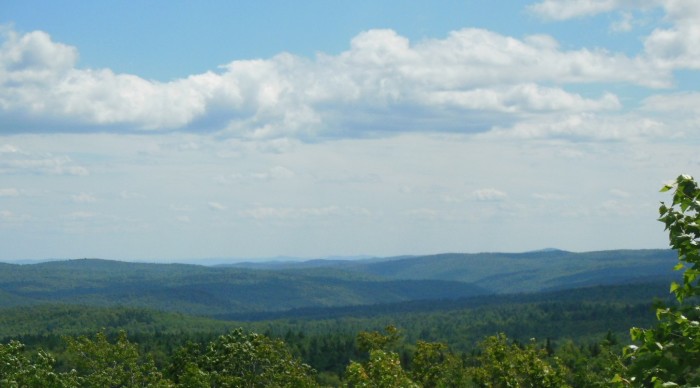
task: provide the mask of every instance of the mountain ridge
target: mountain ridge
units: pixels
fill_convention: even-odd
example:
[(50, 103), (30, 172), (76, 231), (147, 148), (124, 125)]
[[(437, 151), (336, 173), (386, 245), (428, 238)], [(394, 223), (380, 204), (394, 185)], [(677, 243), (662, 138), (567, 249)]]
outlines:
[(508, 293), (526, 293), (601, 285), (638, 283), (644, 281), (670, 281), (678, 275), (672, 269), (676, 262), (676, 253), (670, 250), (617, 250), (574, 253), (558, 250), (518, 253), (447, 253), (423, 256), (407, 256), (350, 260), (315, 260), (291, 263), (269, 263), (264, 269), (242, 265), (215, 267), (191, 264), (139, 263), (97, 259), (81, 259), (30, 264), (7, 264), (0, 266), (0, 307), (56, 303), (80, 304), (94, 306), (121, 306), (149, 308), (208, 316), (235, 315), (282, 311), (304, 308), (368, 305), (423, 300), (450, 299)]

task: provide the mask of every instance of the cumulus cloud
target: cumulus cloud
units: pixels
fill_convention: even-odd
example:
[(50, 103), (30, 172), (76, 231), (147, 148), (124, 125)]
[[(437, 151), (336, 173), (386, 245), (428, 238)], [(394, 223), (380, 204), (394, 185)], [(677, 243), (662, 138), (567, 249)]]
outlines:
[(667, 14), (667, 19), (673, 23), (670, 28), (656, 28), (644, 41), (644, 49), (647, 56), (653, 61), (657, 62), (657, 66), (675, 69), (700, 69), (700, 26), (698, 22), (700, 18), (700, 2), (670, 0), (663, 4)]
[[(64, 123), (64, 127), (102, 130), (128, 128), (146, 131), (181, 130), (209, 130), (228, 138), (266, 139), (290, 137), (306, 140), (333, 137), (356, 137), (368, 133), (414, 130), (483, 131), (499, 125), (503, 126), (524, 115), (554, 112), (606, 111), (621, 108), (617, 96), (607, 93), (597, 97), (587, 97), (565, 90), (564, 84), (592, 83), (628, 83), (650, 87), (669, 86), (673, 75), (670, 69), (655, 67), (653, 62), (601, 50), (563, 50), (552, 36), (534, 35), (518, 39), (486, 30), (470, 28), (452, 32), (445, 38), (413, 42), (391, 30), (372, 30), (361, 33), (351, 40), (349, 49), (337, 55), (320, 54), (312, 60), (285, 53), (267, 59), (234, 61), (218, 69), (169, 82), (155, 82), (128, 74), (117, 74), (108, 69), (81, 69), (76, 67), (77, 49), (52, 40), (45, 32), (37, 31), (25, 34), (5, 31), (0, 53), (0, 123), (11, 129), (16, 122), (35, 122), (36, 127), (43, 128), (42, 123)], [(648, 52), (657, 52), (657, 38), (649, 39)]]
[(583, 98), (579, 95), (568, 93), (558, 88), (550, 88), (539, 86), (535, 84), (522, 84), (503, 88), (498, 87), (486, 89), (482, 88), (460, 92), (434, 92), (429, 99), (434, 103), (448, 106), (450, 105), (472, 110), (487, 110), (516, 113), (530, 112), (583, 111), (612, 110), (620, 108), (621, 104), (616, 96), (608, 93), (604, 95), (598, 100), (592, 100)]
[(77, 60), (78, 54), (77, 49), (60, 43), (53, 42), (48, 34), (42, 31), (36, 31), (25, 34), (20, 34), (8, 29), (3, 29), (4, 41), (0, 49), (0, 73), (0, 82), (6, 85), (13, 86), (28, 84), (42, 84), (47, 82), (56, 81), (65, 76), (72, 70)]
[(634, 22), (633, 10), (647, 10), (653, 8), (662, 8), (665, 14), (665, 19), (671, 27), (660, 27), (653, 30), (650, 35), (644, 38), (644, 60), (660, 71), (667, 72), (672, 69), (700, 69), (700, 25), (698, 21), (700, 17), (700, 2), (683, 0), (544, 0), (529, 7), (530, 11), (546, 19), (555, 20), (565, 20), (579, 17), (583, 17), (616, 11), (620, 11), (620, 19), (612, 24), (610, 28), (614, 31), (628, 31), (633, 28)]

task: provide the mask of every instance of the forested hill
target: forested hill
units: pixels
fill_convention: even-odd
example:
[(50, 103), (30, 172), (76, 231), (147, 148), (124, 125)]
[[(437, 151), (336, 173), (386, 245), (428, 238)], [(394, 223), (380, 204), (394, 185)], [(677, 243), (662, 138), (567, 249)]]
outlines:
[(615, 250), (577, 253), (559, 250), (545, 250), (522, 253), (483, 253), (471, 254), (455, 253), (421, 256), (410, 256), (356, 260), (314, 260), (302, 262), (282, 263), (238, 263), (234, 267), (306, 272), (332, 268), (391, 280), (444, 280), (471, 283), (492, 293), (512, 293), (545, 291), (574, 288), (586, 286), (622, 284), (633, 282), (667, 281), (678, 275), (671, 270), (677, 261), (677, 254), (671, 250)]
[(37, 304), (64, 303), (94, 306), (121, 306), (140, 307), (202, 315), (214, 315), (283, 310), (305, 307), (364, 305), (419, 300), (455, 298), (486, 294), (486, 290), (464, 282), (432, 280), (396, 280), (336, 270), (326, 270), (321, 273), (298, 271), (294, 272), (211, 267), (176, 264), (149, 264), (89, 259), (81, 259), (28, 265), (4, 265), (0, 271), (0, 307), (7, 307)]
[(234, 267), (212, 267), (178, 264), (150, 264), (91, 259), (56, 261), (30, 265), (0, 264), (0, 307), (53, 303), (66, 303), (99, 306), (130, 306), (211, 316), (252, 312), (271, 312), (302, 308), (363, 305), (421, 300), (451, 299), (487, 294), (529, 292), (573, 288), (592, 285), (618, 284), (671, 279), (674, 275), (672, 268), (676, 260), (674, 252), (669, 250), (621, 250), (581, 253), (546, 251), (523, 253), (452, 254), (344, 261), (338, 260), (267, 264), (262, 268), (246, 268), (244, 263)]

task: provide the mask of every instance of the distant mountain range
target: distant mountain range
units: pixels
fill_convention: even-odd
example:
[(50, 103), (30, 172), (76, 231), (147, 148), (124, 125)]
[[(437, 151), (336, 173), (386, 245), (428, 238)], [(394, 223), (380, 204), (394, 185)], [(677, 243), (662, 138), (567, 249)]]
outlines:
[(620, 250), (578, 253), (549, 249), (535, 252), (511, 253), (447, 254), (382, 258), (310, 260), (299, 262), (282, 261), (259, 263), (243, 263), (214, 267), (180, 264), (150, 264), (91, 259), (67, 260), (24, 265), (0, 263), (0, 307), (51, 304), (77, 304), (89, 306), (117, 306), (140, 307), (208, 316), (243, 315), (247, 313), (277, 312), (305, 308), (370, 305), (425, 300), (445, 300), (493, 294), (522, 293), (570, 289), (587, 286), (669, 281), (679, 275), (672, 270), (677, 260), (676, 253), (670, 250)]
[(473, 254), (453, 253), (419, 256), (407, 256), (358, 260), (315, 260), (297, 262), (237, 263), (230, 267), (264, 270), (279, 270), (308, 272), (312, 270), (335, 269), (393, 280), (431, 280), (456, 281), (474, 284), (490, 293), (506, 293), (533, 292), (564, 289), (595, 285), (619, 284), (672, 279), (677, 274), (671, 271), (677, 260), (677, 253), (671, 250), (617, 250), (575, 253), (551, 248), (543, 250), (521, 253), (479, 253)]

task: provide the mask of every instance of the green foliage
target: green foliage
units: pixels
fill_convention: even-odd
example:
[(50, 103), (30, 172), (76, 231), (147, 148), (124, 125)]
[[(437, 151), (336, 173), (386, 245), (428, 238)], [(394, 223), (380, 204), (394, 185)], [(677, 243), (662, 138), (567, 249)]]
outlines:
[(550, 362), (546, 361), (547, 355), (545, 350), (540, 348), (533, 342), (523, 347), (513, 344), (509, 344), (507, 338), (503, 333), (498, 335), (486, 338), (480, 345), (481, 353), (477, 358), (477, 366), (470, 368), (470, 373), (477, 384), (484, 387), (550, 387), (554, 388), (567, 387), (566, 376), (568, 372), (556, 357)]
[(569, 371), (567, 378), (568, 383), (572, 386), (577, 387), (609, 387), (614, 376), (623, 372), (625, 368), (620, 350), (609, 335), (606, 339), (599, 343), (594, 343), (587, 346), (577, 345), (570, 340), (566, 341), (557, 349), (555, 353), (561, 362)]
[(56, 373), (54, 370), (55, 361), (53, 357), (44, 351), (39, 351), (33, 361), (24, 355), (24, 345), (17, 341), (10, 341), (7, 345), (0, 344), (0, 387), (16, 388), (14, 387), (59, 388), (78, 387), (78, 381), (75, 372), (63, 373)]
[[(371, 387), (434, 387), (491, 386), (543, 387), (552, 386), (607, 386), (615, 363), (620, 364), (612, 355), (610, 336), (601, 343), (586, 347), (569, 344), (555, 350), (558, 357), (548, 357), (547, 349), (554, 351), (554, 344), (540, 348), (533, 342), (525, 346), (510, 343), (504, 335), (489, 337), (480, 344), (480, 351), (471, 355), (452, 352), (447, 344), (419, 341), (414, 345), (400, 343), (400, 331), (390, 326), (383, 332), (361, 332), (357, 337), (369, 353), (359, 361), (347, 361), (343, 380), (337, 375), (325, 371), (315, 379), (315, 372), (293, 355), (284, 342), (238, 329), (208, 342), (189, 342), (167, 355), (169, 368), (157, 367), (151, 360), (152, 351), (144, 354), (137, 343), (129, 341), (123, 332), (113, 339), (101, 332), (91, 337), (66, 337), (67, 351), (60, 354), (62, 367), (57, 367), (53, 357), (42, 350), (37, 351), (32, 358), (19, 341), (12, 341), (0, 347), (0, 387), (48, 387), (52, 388), (85, 387), (240, 387), (301, 387), (328, 386)], [(332, 346), (325, 353), (332, 357)], [(291, 332), (289, 338), (299, 338)], [(569, 372), (563, 365), (571, 366)]]
[(172, 383), (165, 379), (155, 366), (152, 359), (142, 357), (136, 345), (129, 342), (125, 332), (120, 332), (115, 342), (111, 343), (104, 333), (100, 332), (95, 335), (94, 339), (84, 336), (76, 338), (66, 337), (69, 357), (79, 376), (78, 380), (81, 386), (98, 387), (139, 387), (143, 386), (156, 387), (170, 387)]
[(430, 343), (418, 340), (411, 365), (411, 375), (413, 379), (423, 387), (458, 387), (465, 386), (469, 380), (460, 358), (450, 351), (447, 345), (443, 343)]
[(383, 350), (388, 350), (397, 344), (401, 338), (399, 330), (391, 324), (384, 329), (385, 335), (376, 331), (370, 332), (362, 332), (358, 334), (357, 339), (358, 347), (360, 351)]
[(350, 387), (378, 387), (385, 388), (418, 387), (409, 377), (402, 367), (399, 354), (388, 349), (396, 346), (400, 338), (400, 333), (395, 326), (386, 326), (384, 334), (377, 332), (362, 332), (357, 335), (358, 348), (369, 352), (369, 360), (363, 364), (352, 360), (346, 369), (346, 385)]
[(366, 387), (389, 388), (402, 388), (419, 387), (419, 385), (413, 382), (402, 368), (398, 353), (377, 349), (371, 349), (369, 356), (369, 361), (363, 364), (353, 361), (348, 366), (346, 372), (346, 383), (348, 387)]
[(662, 203), (659, 210), (660, 214), (659, 220), (665, 224), (665, 228), (669, 231), (670, 246), (678, 252), (679, 263), (674, 269), (679, 270), (685, 269), (682, 284), (672, 282), (671, 291), (676, 297), (679, 303), (690, 297), (700, 295), (700, 288), (698, 284), (700, 273), (700, 189), (694, 179), (687, 175), (680, 175), (674, 185), (667, 185), (661, 190), (664, 192), (675, 188), (672, 205), (669, 207)]
[(662, 203), (659, 210), (660, 218), (669, 234), (670, 245), (678, 254), (679, 262), (675, 269), (684, 271), (681, 283), (672, 282), (671, 291), (678, 303), (674, 306), (659, 306), (657, 310), (658, 325), (650, 329), (632, 328), (630, 332), (632, 339), (639, 345), (632, 345), (625, 349), (625, 354), (632, 362), (625, 377), (617, 376), (616, 383), (658, 387), (667, 386), (700, 386), (700, 307), (696, 301), (700, 291), (698, 281), (700, 273), (700, 189), (694, 179), (687, 175), (680, 175), (673, 184), (664, 186), (662, 192), (674, 190), (672, 206)]
[(171, 369), (178, 383), (185, 387), (199, 387), (203, 386), (222, 387), (310, 387), (317, 386), (313, 377), (315, 372), (310, 367), (294, 357), (284, 343), (256, 333), (244, 333), (241, 328), (228, 333), (209, 343), (203, 351), (193, 344), (182, 347), (174, 359), (174, 365)]
[(218, 334), (234, 329), (237, 325), (231, 322), (227, 322), (206, 318), (139, 308), (113, 307), (96, 307), (75, 305), (50, 304), (0, 309), (0, 338), (15, 337), (29, 335), (85, 335), (103, 331), (108, 335), (116, 334), (121, 330), (125, 330), (131, 335), (181, 335), (185, 333), (205, 333), (214, 332)]

